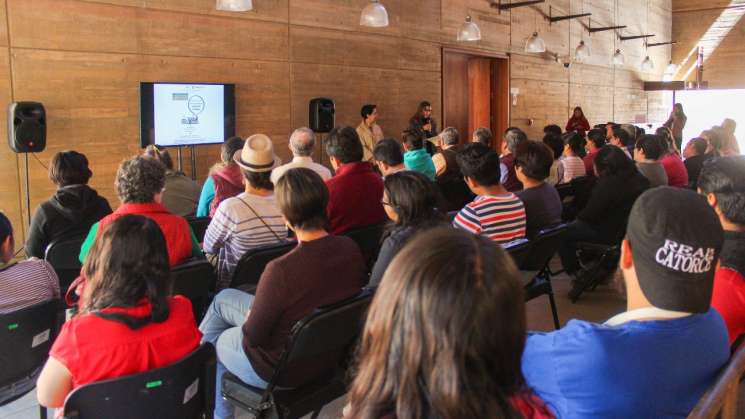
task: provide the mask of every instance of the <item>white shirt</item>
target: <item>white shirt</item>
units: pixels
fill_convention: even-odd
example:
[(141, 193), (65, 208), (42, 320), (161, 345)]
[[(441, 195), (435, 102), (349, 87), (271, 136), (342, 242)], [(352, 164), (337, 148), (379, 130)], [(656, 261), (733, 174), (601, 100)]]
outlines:
[(613, 317), (604, 323), (606, 326), (617, 326), (632, 321), (649, 318), (662, 319), (668, 320), (685, 317), (691, 315), (691, 313), (666, 310), (654, 307), (647, 307), (621, 313)]
[(295, 156), (291, 162), (273, 169), (271, 175), (271, 181), (276, 185), (277, 182), (286, 171), (295, 168), (308, 168), (319, 174), (324, 181), (332, 177), (329, 169), (322, 165), (313, 162), (312, 158), (307, 156)]

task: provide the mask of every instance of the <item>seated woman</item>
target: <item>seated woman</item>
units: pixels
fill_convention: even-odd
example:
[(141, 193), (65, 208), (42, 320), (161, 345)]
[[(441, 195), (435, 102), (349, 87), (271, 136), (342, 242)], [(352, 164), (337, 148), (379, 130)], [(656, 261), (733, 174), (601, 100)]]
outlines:
[(239, 137), (231, 137), (224, 142), (221, 149), (221, 162), (216, 164), (211, 168), (208, 176), (203, 185), (197, 208), (197, 217), (212, 217), (222, 201), (230, 197), (237, 195), (244, 191), (243, 178), (240, 169), (234, 161), (233, 158), (236, 152), (241, 150), (244, 145), (244, 140)]
[(201, 336), (196, 326), (190, 301), (181, 296), (167, 297), (168, 284), (170, 273), (165, 239), (157, 224), (144, 216), (128, 215), (119, 218), (111, 224), (93, 246), (82, 270), (86, 285), (82, 298), (82, 312), (65, 323), (50, 352), (50, 356), (39, 377), (37, 384), (37, 396), (40, 404), (49, 407), (62, 407), (67, 395), (76, 388), (89, 383), (143, 372), (172, 364), (187, 355), (198, 347)]
[(453, 229), (436, 229), (422, 234), (411, 241), (392, 262), (382, 281), (370, 308), (361, 338), (356, 376), (352, 384), (346, 418), (365, 419), (426, 418), (552, 418), (547, 406), (527, 388), (520, 368), (526, 333), (525, 302), (518, 272), (509, 255), (490, 240)]
[(25, 246), (25, 250), (28, 257), (44, 258), (47, 246), (54, 241), (61, 239), (72, 238), (85, 235), (93, 224), (112, 212), (108, 201), (87, 185), (92, 175), (86, 156), (75, 151), (63, 151), (55, 154), (49, 166), (49, 178), (57, 187), (55, 194), (48, 200), (40, 204), (32, 218)]
[[(215, 344), (218, 357), (215, 418), (232, 418), (232, 407), (221, 397), (221, 378), (226, 369), (248, 384), (257, 387), (266, 387), (280, 358), (295, 323), (313, 312), (316, 308), (338, 302), (357, 295), (365, 282), (365, 263), (356, 242), (346, 237), (329, 235), (324, 228), (327, 222), (326, 209), (329, 194), (324, 182), (318, 174), (306, 167), (288, 170), (279, 180), (275, 189), (277, 203), (288, 226), (295, 232), (298, 242), (297, 247), (287, 254), (270, 262), (261, 276), (255, 296), (235, 289), (225, 289), (216, 296), (200, 326), (205, 341)], [(330, 367), (319, 362), (289, 372), (279, 379), (278, 386), (295, 387), (315, 378)]]
[(594, 162), (595, 173), (598, 178), (585, 207), (578, 215), (576, 220), (569, 225), (564, 235), (559, 251), (563, 266), (568, 275), (575, 276), (580, 268), (576, 253), (578, 242), (586, 242), (606, 244), (614, 244), (620, 240), (625, 230), (631, 208), (638, 197), (651, 186), (649, 180), (638, 171), (634, 163), (621, 148), (613, 146), (604, 146), (598, 153)]
[(174, 164), (169, 152), (165, 149), (159, 149), (154, 145), (149, 145), (142, 154), (146, 157), (152, 158), (162, 163), (166, 167), (165, 182), (165, 188), (162, 194), (162, 203), (164, 207), (174, 214), (185, 217), (194, 215), (195, 213), (200, 194), (200, 189), (197, 183), (182, 172), (174, 170)]
[(391, 261), (395, 256), (414, 235), (424, 230), (445, 222), (444, 217), (436, 207), (439, 196), (435, 184), (427, 179), (425, 175), (412, 171), (402, 171), (387, 176), (384, 181), (383, 205), (388, 218), (392, 221), (392, 225), (384, 235), (384, 239), (370, 279), (370, 286), (377, 286)]
[(680, 153), (676, 145), (676, 141), (669, 128), (661, 127), (656, 130), (656, 134), (661, 137), (663, 144), (663, 152), (659, 161), (663, 166), (667, 175), (669, 186), (680, 187), (687, 187), (689, 183), (688, 174), (687, 170)]
[(585, 139), (576, 132), (572, 131), (564, 134), (562, 140), (564, 144), (563, 155), (558, 161), (557, 168), (558, 184), (569, 183), (572, 179), (586, 175), (584, 163), (582, 159), (584, 151)]
[(555, 187), (545, 182), (549, 175), (551, 166), (554, 160), (552, 150), (544, 144), (536, 141), (529, 141), (518, 146), (516, 153), (515, 168), (517, 177), (523, 185), (523, 190), (516, 193), (524, 205), (526, 213), (526, 236), (531, 239), (544, 228), (559, 224), (562, 220), (562, 203), (558, 192)]

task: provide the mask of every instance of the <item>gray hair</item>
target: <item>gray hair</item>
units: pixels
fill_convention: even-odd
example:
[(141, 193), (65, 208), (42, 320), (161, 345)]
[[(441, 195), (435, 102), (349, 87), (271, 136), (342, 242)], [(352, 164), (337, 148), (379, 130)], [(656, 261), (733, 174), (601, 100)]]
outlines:
[(440, 137), (444, 145), (455, 145), (459, 143), (459, 134), (457, 130), (453, 127), (447, 127), (440, 133)]
[(314, 148), (315, 140), (315, 135), (313, 131), (305, 126), (297, 129), (291, 134), (289, 142), (292, 153), (296, 156), (311, 156)]
[(492, 147), (493, 135), (490, 129), (484, 127), (480, 127), (473, 132), (473, 136), (477, 142), (481, 143), (489, 147)]
[(115, 185), (119, 197), (122, 203), (148, 203), (153, 201), (155, 195), (163, 190), (165, 183), (165, 166), (160, 162), (154, 159), (138, 156), (131, 159), (123, 161), (119, 167), (116, 176)]
[(515, 153), (518, 146), (524, 142), (528, 141), (526, 134), (518, 128), (510, 127), (512, 128), (508, 128), (504, 135), (504, 139), (506, 143), (506, 146), (510, 153)]

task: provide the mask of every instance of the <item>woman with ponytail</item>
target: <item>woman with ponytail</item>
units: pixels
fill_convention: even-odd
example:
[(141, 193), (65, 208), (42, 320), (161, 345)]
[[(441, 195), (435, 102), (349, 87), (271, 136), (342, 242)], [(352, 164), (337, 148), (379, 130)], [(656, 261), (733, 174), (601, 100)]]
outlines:
[(165, 366), (179, 360), (198, 347), (201, 337), (194, 319), (190, 301), (181, 296), (168, 297), (170, 271), (165, 239), (158, 225), (149, 218), (138, 215), (125, 215), (112, 222), (95, 242), (83, 266), (82, 273), (86, 285), (82, 295), (80, 314), (65, 323), (50, 352), (50, 356), (38, 380), (37, 393), (40, 404), (49, 407), (62, 407), (66, 397), (76, 387), (93, 382), (134, 374)]

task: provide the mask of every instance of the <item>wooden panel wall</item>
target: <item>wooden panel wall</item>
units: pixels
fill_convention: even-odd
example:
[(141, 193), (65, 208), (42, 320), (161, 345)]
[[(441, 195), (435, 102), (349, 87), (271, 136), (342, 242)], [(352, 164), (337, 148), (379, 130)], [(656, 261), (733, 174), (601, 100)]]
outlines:
[[(517, 106), (511, 108), (511, 124), (525, 128), (535, 138), (545, 123), (565, 121), (574, 105), (582, 105), (592, 122), (611, 120), (628, 123), (640, 112), (657, 122), (668, 112), (663, 102), (640, 90), (643, 79), (660, 79), (660, 74), (642, 74), (637, 70), (644, 52), (640, 40), (623, 45), (628, 65), (613, 69), (609, 60), (616, 43), (612, 32), (588, 36), (577, 21), (549, 25), (537, 13), (547, 13), (549, 3), (555, 13), (591, 11), (595, 25), (613, 24), (613, 0), (551, 0), (539, 8), (524, 8), (501, 14), (490, 7), (488, 0), (382, 0), (390, 15), (390, 27), (379, 29), (359, 27), (359, 13), (369, 0), (254, 0), (255, 10), (244, 14), (214, 11), (215, 0), (0, 0), (0, 100), (35, 100), (45, 103), (48, 113), (48, 149), (37, 156), (45, 165), (56, 151), (73, 148), (89, 156), (94, 174), (92, 185), (116, 206), (113, 179), (119, 161), (138, 152), (138, 82), (143, 81), (193, 81), (237, 83), (237, 133), (243, 137), (260, 131), (272, 137), (282, 158), (288, 158), (287, 137), (294, 128), (307, 124), (307, 103), (311, 97), (326, 96), (336, 100), (338, 124), (357, 124), (362, 103), (377, 103), (385, 134), (397, 137), (421, 99), (432, 102), (437, 120), (442, 120), (442, 47), (465, 48), (477, 52), (511, 54), (511, 86), (521, 88)], [(621, 20), (630, 25), (628, 34), (652, 29), (663, 38), (669, 37), (671, 0), (649, 0), (649, 20), (646, 11), (647, 0), (622, 0)], [(20, 232), (23, 207), (19, 159), (5, 147), (0, 147), (0, 209), (9, 214)], [(592, 49), (590, 62), (567, 69), (545, 56), (524, 55), (523, 41), (537, 27), (552, 52), (564, 58), (573, 53), (581, 33)], [(32, 207), (54, 192), (43, 167), (31, 158)], [(469, 46), (455, 42), (456, 31), (468, 13), (481, 27), (483, 40)], [(218, 156), (218, 146), (198, 148), (198, 173), (201, 179)], [(658, 70), (669, 58), (669, 49), (654, 50)]]

